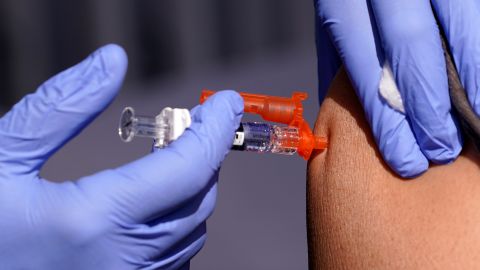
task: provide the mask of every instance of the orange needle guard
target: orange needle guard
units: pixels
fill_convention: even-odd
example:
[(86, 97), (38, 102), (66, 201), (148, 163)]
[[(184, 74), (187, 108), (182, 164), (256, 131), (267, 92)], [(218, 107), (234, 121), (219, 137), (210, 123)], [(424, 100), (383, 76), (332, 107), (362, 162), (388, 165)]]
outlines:
[[(244, 113), (258, 114), (265, 120), (278, 123), (286, 124), (286, 125), (298, 128), (299, 132), (300, 141), (298, 145), (298, 154), (306, 160), (309, 159), (313, 149), (325, 149), (328, 145), (327, 139), (323, 137), (314, 136), (308, 124), (303, 117), (303, 106), (302, 101), (308, 97), (308, 94), (304, 92), (293, 92), (292, 97), (290, 98), (253, 94), (241, 92), (240, 94), (244, 100)], [(209, 97), (216, 92), (209, 90), (203, 90), (200, 99), (201, 104)]]

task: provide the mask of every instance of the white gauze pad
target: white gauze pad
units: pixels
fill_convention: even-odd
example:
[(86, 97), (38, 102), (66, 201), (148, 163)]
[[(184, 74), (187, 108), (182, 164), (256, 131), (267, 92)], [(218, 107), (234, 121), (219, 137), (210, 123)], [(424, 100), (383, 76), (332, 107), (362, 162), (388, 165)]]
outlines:
[(380, 80), (379, 86), (379, 90), (380, 94), (385, 100), (389, 105), (389, 106), (398, 111), (405, 114), (405, 110), (401, 96), (397, 86), (391, 69), (388, 63), (386, 61), (382, 70), (382, 76)]

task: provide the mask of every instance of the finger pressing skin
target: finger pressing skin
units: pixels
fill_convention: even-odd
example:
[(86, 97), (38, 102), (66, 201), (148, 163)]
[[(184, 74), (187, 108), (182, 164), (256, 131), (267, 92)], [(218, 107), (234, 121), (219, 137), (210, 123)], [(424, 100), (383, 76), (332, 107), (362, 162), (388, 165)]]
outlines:
[(407, 116), (421, 150), (430, 161), (443, 164), (453, 161), (459, 154), (462, 147), (460, 133), (451, 113), (451, 105), (449, 95), (446, 68), (439, 32), (429, 1), (408, 0), (404, 1), (389, 1), (373, 0), (372, 5), (386, 59), (390, 64), (404, 103)]
[[(403, 177), (415, 177), (428, 169), (428, 161), (418, 146), (416, 139), (405, 116), (389, 107), (381, 98), (378, 90), (381, 76), (383, 59), (381, 47), (378, 42), (374, 20), (366, 1), (339, 0), (319, 0), (318, 5), (318, 11), (323, 24), (330, 32), (357, 95), (365, 111), (366, 117), (372, 129), (377, 144), (384, 159), (394, 171)], [(345, 5), (350, 7), (345, 9)]]

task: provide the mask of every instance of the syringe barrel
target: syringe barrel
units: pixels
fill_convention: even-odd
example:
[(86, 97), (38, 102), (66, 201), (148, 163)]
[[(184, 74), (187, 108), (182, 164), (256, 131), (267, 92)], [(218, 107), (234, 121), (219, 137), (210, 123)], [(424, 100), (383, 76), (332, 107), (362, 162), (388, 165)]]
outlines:
[(137, 116), (136, 118), (135, 133), (136, 131), (135, 136), (140, 137), (150, 138), (154, 138), (158, 137), (160, 133), (164, 132), (165, 128), (169, 128), (167, 127), (162, 127), (158, 125), (155, 121), (155, 118), (153, 118), (145, 116)]
[(262, 153), (270, 152), (279, 154), (292, 155), (296, 153), (300, 142), (299, 130), (295, 127), (287, 126), (280, 126), (264, 123), (248, 122), (240, 123), (240, 127), (237, 129), (232, 149), (234, 150), (255, 152)]
[[(295, 119), (295, 115), (301, 115), (303, 112), (302, 100), (306, 99), (307, 95), (306, 93), (298, 92), (294, 92), (291, 98), (244, 93), (242, 91), (240, 94), (244, 100), (244, 112), (257, 114), (262, 116), (265, 120), (278, 123), (289, 124)], [(202, 103), (209, 97), (216, 92), (208, 90), (203, 90), (200, 99), (200, 103)]]
[(126, 107), (122, 112), (120, 119), (119, 127), (118, 131), (120, 137), (123, 141), (128, 142), (132, 141), (134, 137), (138, 137), (153, 138), (157, 140), (162, 139), (166, 136), (170, 130), (170, 127), (155, 117), (143, 116), (136, 115), (134, 109), (130, 107)]

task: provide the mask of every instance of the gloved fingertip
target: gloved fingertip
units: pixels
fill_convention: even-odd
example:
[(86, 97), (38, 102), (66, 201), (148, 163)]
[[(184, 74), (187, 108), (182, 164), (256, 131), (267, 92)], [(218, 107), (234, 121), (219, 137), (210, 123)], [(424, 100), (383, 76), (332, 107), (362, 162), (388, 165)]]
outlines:
[(442, 165), (451, 163), (456, 160), (460, 153), (462, 149), (463, 148), (459, 145), (457, 146), (456, 146), (452, 149), (445, 149), (445, 148), (426, 151), (425, 154), (429, 160), (436, 164)]
[[(212, 101), (213, 103), (214, 101), (214, 106), (222, 106), (228, 104), (229, 108), (235, 113), (233, 114), (242, 114), (244, 109), (244, 103), (243, 99), (240, 95), (240, 94), (233, 90), (224, 90), (218, 92), (214, 95), (212, 97)], [(220, 102), (215, 102), (217, 100), (222, 101)]]
[(116, 44), (109, 44), (104, 46), (97, 50), (101, 56), (101, 60), (102, 60), (105, 71), (109, 76), (114, 77), (119, 77), (123, 78), (126, 72), (128, 64), (128, 58), (126, 53), (124, 49), (120, 46)]
[(403, 178), (414, 178), (421, 175), (422, 174), (428, 170), (429, 165), (428, 160), (423, 157), (419, 157), (419, 158), (405, 162), (406, 161), (401, 161), (397, 163), (392, 164), (391, 167), (395, 172)]
[(388, 110), (381, 114), (385, 117), (390, 115), (390, 118), (380, 119), (389, 123), (378, 126), (374, 126), (374, 133), (379, 146), (380, 151), (385, 161), (393, 171), (403, 178), (413, 178), (418, 176), (428, 170), (429, 162), (422, 152), (406, 120), (397, 112)]
[(428, 170), (429, 166), (428, 160), (422, 153), (418, 148), (407, 152), (407, 148), (403, 148), (393, 152), (394, 154), (385, 157), (386, 162), (388, 163), (391, 169), (403, 178), (414, 178), (422, 174)]
[[(462, 149), (462, 136), (454, 120), (450, 116), (444, 121), (442, 128), (437, 128), (438, 132), (424, 132), (424, 137), (417, 137), (421, 150), (428, 160), (436, 164), (447, 164), (453, 162), (459, 155)], [(422, 128), (422, 130), (427, 130), (426, 128)]]
[(199, 151), (203, 159), (207, 161), (212, 169), (216, 170), (230, 150), (235, 135), (235, 131), (239, 126), (243, 113), (243, 99), (237, 92), (228, 90), (229, 91), (219, 91), (205, 101), (202, 105), (192, 109), (192, 124), (190, 127), (179, 140), (171, 145), (173, 148), (180, 149), (178, 152), (187, 151), (191, 151), (192, 147), (202, 146), (203, 151)]
[(236, 92), (232, 90), (225, 90), (218, 92), (208, 99), (204, 104), (202, 109), (203, 113), (214, 115), (222, 114), (228, 117), (221, 117), (216, 119), (230, 122), (235, 128), (238, 126), (242, 116), (243, 116), (244, 104), (243, 98)]

